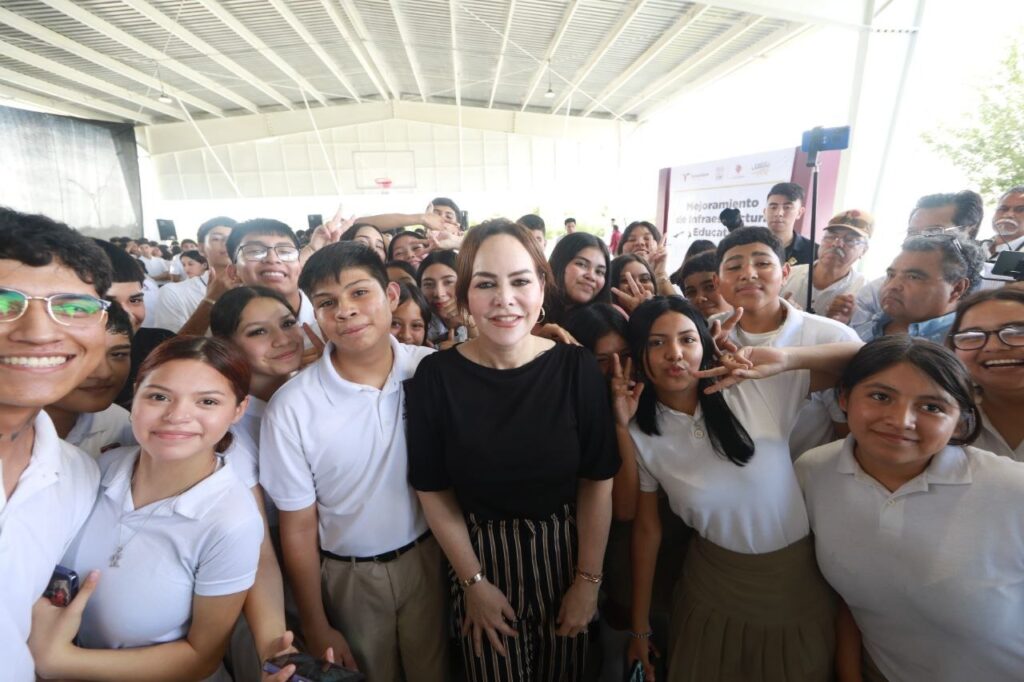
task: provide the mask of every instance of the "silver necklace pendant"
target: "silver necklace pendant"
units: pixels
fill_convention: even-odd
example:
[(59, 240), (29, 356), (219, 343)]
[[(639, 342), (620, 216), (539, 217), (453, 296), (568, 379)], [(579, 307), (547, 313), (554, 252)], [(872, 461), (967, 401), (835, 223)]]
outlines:
[(122, 546), (118, 546), (115, 551), (110, 557), (109, 563), (109, 567), (116, 568), (120, 566), (120, 560), (122, 556), (124, 547)]

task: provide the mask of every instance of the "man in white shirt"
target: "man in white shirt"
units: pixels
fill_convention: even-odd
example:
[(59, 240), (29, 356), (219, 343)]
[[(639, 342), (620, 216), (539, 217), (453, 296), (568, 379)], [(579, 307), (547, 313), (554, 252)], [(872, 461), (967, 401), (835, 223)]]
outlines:
[[(792, 265), (790, 277), (782, 289), (782, 296), (798, 307), (807, 308), (807, 287), (811, 286), (811, 307), (806, 311), (829, 317), (830, 308), (835, 298), (842, 295), (855, 295), (865, 282), (864, 276), (853, 269), (857, 261), (866, 253), (873, 230), (874, 219), (866, 212), (853, 209), (838, 214), (830, 220), (824, 231), (818, 257), (811, 272), (809, 264)], [(809, 274), (814, 281), (809, 282)]]
[(91, 240), (48, 218), (0, 208), (0, 470), (4, 487), (0, 502), (0, 633), (0, 653), (7, 681), (29, 682), (35, 679), (34, 668), (26, 643), (29, 636), (33, 606), (41, 596), (54, 569), (91, 511), (100, 475), (94, 461), (78, 449), (61, 441), (43, 408), (81, 384), (103, 358), (106, 302), (99, 298), (111, 284), (110, 262)]
[(154, 242), (150, 242), (139, 246), (142, 254), (140, 258), (146, 270), (147, 275), (152, 279), (161, 285), (170, 281), (170, 264), (164, 259), (158, 244)]
[(223, 291), (230, 289), (232, 285), (226, 271), (231, 262), (226, 250), (226, 241), (232, 229), (237, 223), (233, 219), (221, 216), (209, 220), (202, 224), (198, 231), (199, 250), (207, 258), (210, 269), (205, 275), (191, 278), (165, 286), (161, 289), (159, 303), (151, 326), (177, 333), (181, 330), (206, 297), (215, 301)]
[(993, 217), (993, 227), (996, 235), (991, 247), (991, 254), (995, 256), (1004, 251), (1024, 251), (1024, 186), (1015, 186), (1006, 191), (1000, 199)]
[(420, 360), (432, 350), (398, 343), (390, 334), (391, 317), (399, 298), (398, 284), (388, 283), (385, 268), (373, 251), (356, 242), (340, 242), (323, 247), (306, 262), (299, 284), (313, 302), (328, 346), (320, 359), (278, 390), (267, 407), (260, 432), (260, 482), (278, 509), (284, 565), (296, 599), (308, 649), (321, 652), (331, 645), (340, 661), (356, 664), (373, 682), (398, 682), (404, 679), (432, 682), (447, 679), (447, 605), (442, 553), (428, 527), (414, 491), (409, 484), (402, 381), (412, 377)]
[(173, 256), (169, 267), (171, 279), (174, 282), (182, 281), (187, 278), (184, 268), (181, 262), (182, 254), (194, 250), (199, 251), (197, 242), (190, 239), (183, 239), (180, 244), (181, 251)]

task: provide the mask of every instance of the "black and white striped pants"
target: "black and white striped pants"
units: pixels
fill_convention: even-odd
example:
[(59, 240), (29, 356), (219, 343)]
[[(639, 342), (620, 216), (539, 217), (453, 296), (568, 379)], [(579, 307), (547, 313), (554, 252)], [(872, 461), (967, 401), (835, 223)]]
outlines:
[[(471, 635), (462, 638), (463, 659), (468, 678), (473, 682), (510, 681), (535, 682), (574, 682), (582, 679), (588, 643), (586, 632), (572, 638), (555, 636), (556, 622), (562, 598), (574, 579), (577, 559), (577, 530), (574, 512), (567, 505), (561, 512), (543, 520), (517, 519), (498, 521), (482, 521), (470, 514), (468, 520), (470, 538), (485, 576), (506, 595), (516, 615), (517, 622), (512, 625), (519, 635), (515, 638), (501, 636), (508, 655), (503, 657), (494, 650), (487, 637), (483, 637), (482, 657), (475, 656)], [(453, 574), (453, 598), (455, 622), (461, 628), (465, 613), (464, 596)]]

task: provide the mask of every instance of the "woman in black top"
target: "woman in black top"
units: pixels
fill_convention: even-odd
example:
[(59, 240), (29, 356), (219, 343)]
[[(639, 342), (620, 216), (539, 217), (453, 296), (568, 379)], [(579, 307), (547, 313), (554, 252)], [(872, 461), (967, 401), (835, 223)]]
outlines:
[(458, 305), (475, 318), (480, 336), (424, 359), (413, 378), (406, 383), (410, 482), (418, 493), (428, 521), (453, 567), (453, 608), (462, 626), (464, 661), (470, 680), (576, 680), (582, 678), (588, 624), (594, 616), (611, 513), (611, 483), (619, 465), (605, 382), (592, 356), (583, 348), (555, 343), (530, 334), (541, 312), (550, 271), (527, 229), (506, 221), (489, 221), (469, 231), (459, 255), (457, 293)]

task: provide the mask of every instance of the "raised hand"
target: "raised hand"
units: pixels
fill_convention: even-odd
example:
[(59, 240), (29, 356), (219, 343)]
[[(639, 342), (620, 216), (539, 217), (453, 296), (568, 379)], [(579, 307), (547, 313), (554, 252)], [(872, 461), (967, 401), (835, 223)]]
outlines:
[(715, 393), (748, 379), (762, 379), (778, 374), (787, 370), (787, 355), (784, 350), (765, 346), (747, 346), (734, 353), (726, 353), (721, 356), (721, 366), (705, 372), (699, 372), (698, 375), (721, 377), (704, 392), (710, 394)]
[(844, 324), (849, 324), (855, 309), (855, 296), (852, 294), (843, 294), (835, 297), (830, 304), (825, 314), (825, 316), (838, 321)]
[(709, 331), (714, 341), (717, 353), (720, 357), (725, 353), (730, 352), (734, 353), (739, 349), (729, 338), (732, 331), (742, 317), (743, 313), (743, 307), (736, 307), (724, 321), (715, 320), (710, 324)]
[(648, 291), (638, 284), (631, 273), (626, 273), (627, 282), (625, 291), (615, 287), (610, 288), (616, 296), (618, 303), (630, 314), (643, 302), (653, 297), (653, 293)]
[(627, 426), (635, 414), (638, 406), (639, 398), (644, 388), (644, 384), (633, 379), (633, 367), (631, 358), (627, 358), (623, 367), (618, 355), (612, 355), (613, 373), (610, 382), (613, 411), (616, 425), (621, 426)]
[(650, 256), (649, 262), (657, 277), (663, 276), (667, 276), (667, 243), (668, 235), (667, 230), (662, 236), (658, 243), (658, 247)]

